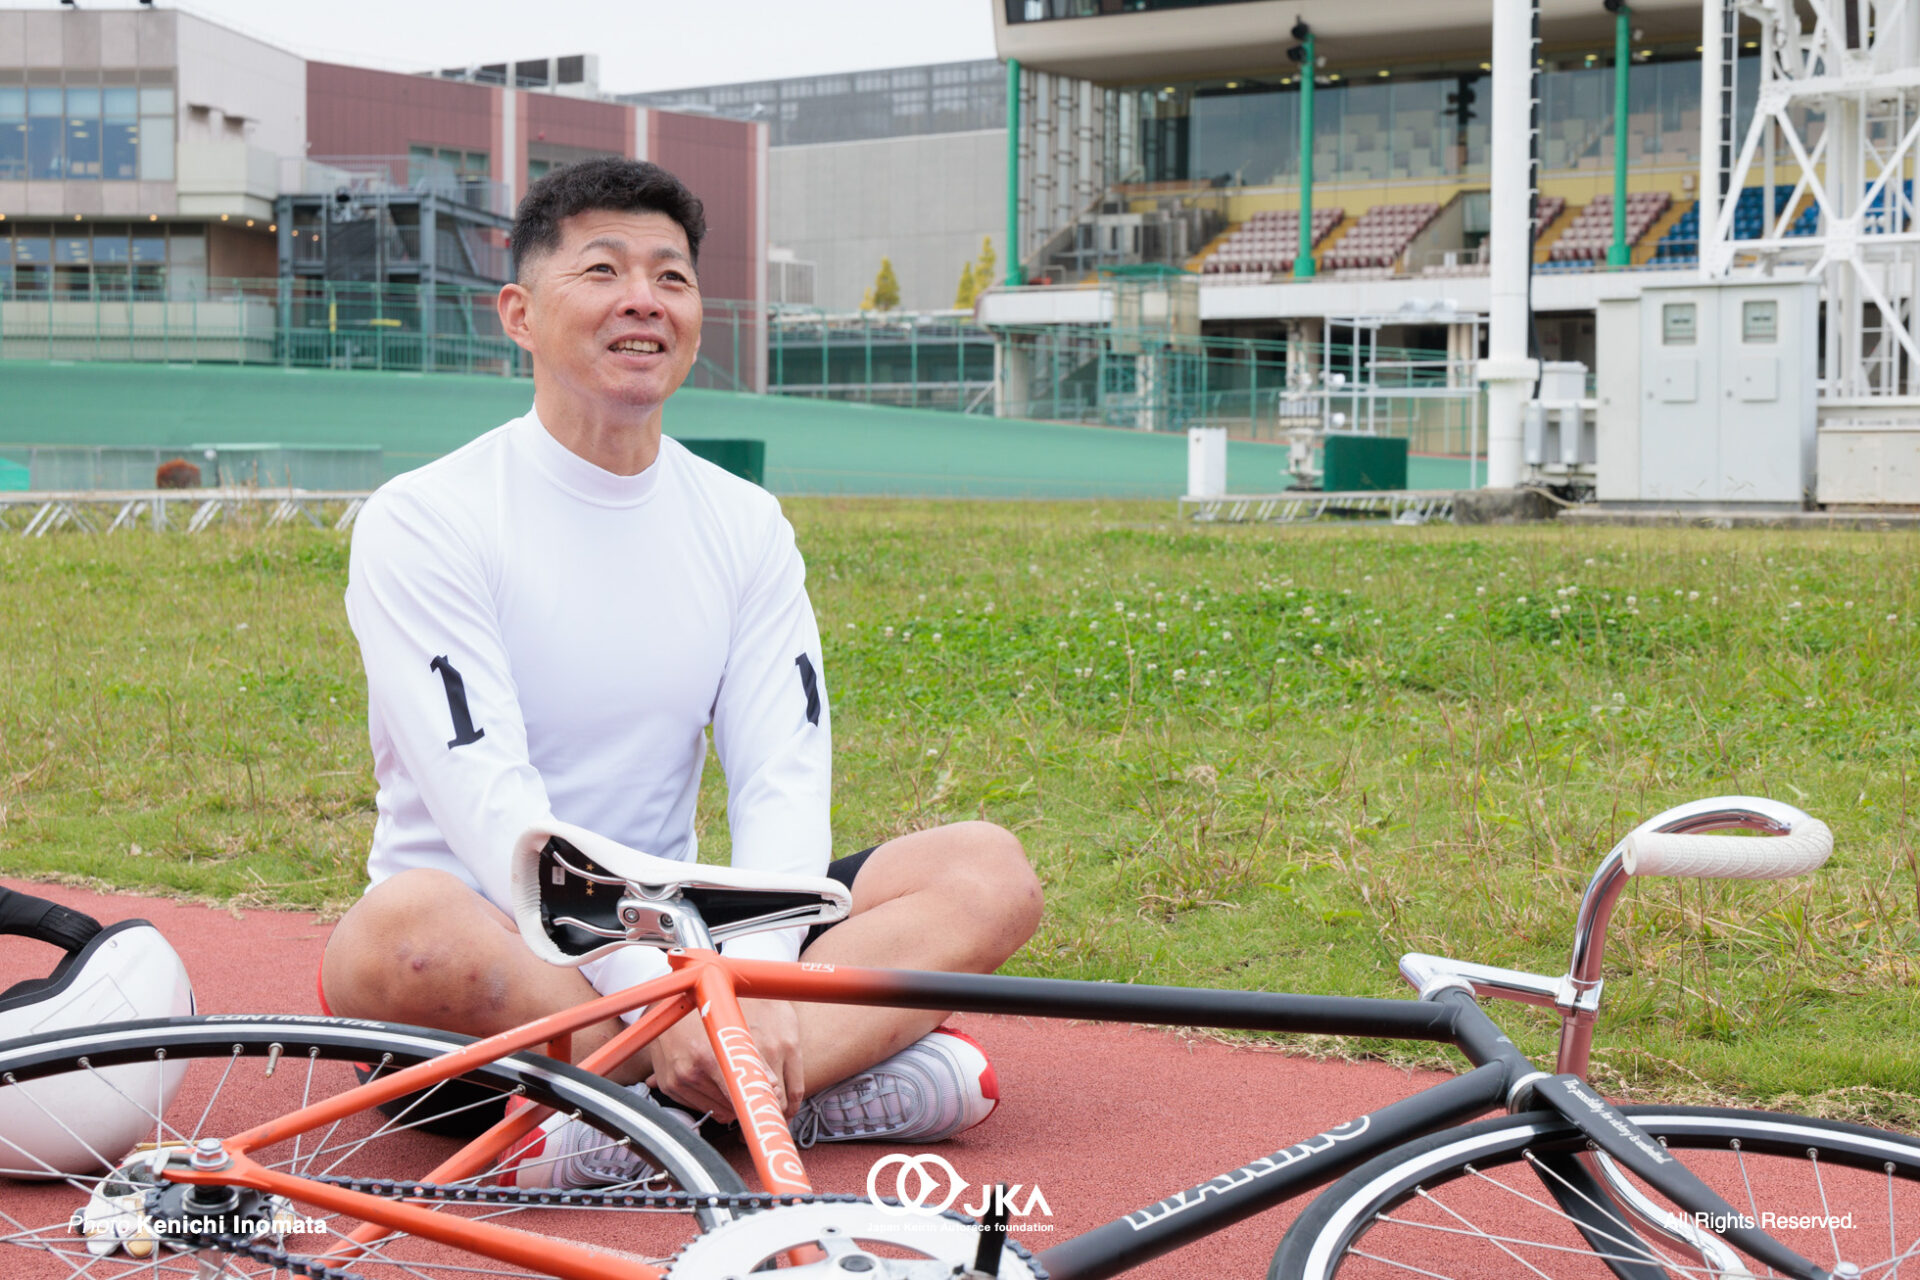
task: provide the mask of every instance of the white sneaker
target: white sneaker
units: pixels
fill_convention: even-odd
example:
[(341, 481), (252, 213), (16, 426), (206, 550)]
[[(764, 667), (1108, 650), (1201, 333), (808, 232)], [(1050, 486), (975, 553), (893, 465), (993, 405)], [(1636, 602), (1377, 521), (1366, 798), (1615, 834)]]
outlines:
[(981, 1046), (966, 1034), (942, 1027), (895, 1055), (821, 1093), (805, 1098), (791, 1125), (796, 1141), (804, 1148), (820, 1142), (887, 1139), (903, 1143), (927, 1143), (945, 1139), (985, 1121), (999, 1101), (996, 1073)]
[[(574, 1118), (555, 1113), (526, 1135), (504, 1156), (495, 1180), (502, 1186), (572, 1190), (641, 1183), (658, 1176), (661, 1171), (641, 1151)], [(663, 1105), (662, 1111), (694, 1132), (699, 1119), (676, 1107)], [(644, 1083), (627, 1087), (643, 1096), (650, 1096)], [(509, 1113), (528, 1102), (520, 1100), (509, 1106)]]

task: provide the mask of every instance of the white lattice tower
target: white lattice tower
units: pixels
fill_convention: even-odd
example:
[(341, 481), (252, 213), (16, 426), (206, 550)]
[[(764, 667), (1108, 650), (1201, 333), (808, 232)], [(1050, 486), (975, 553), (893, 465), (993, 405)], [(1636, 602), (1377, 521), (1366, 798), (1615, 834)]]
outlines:
[[(1920, 228), (1912, 186), (1920, 137), (1920, 0), (1704, 0), (1701, 270), (1708, 278), (1800, 267), (1822, 279), (1827, 319), (1823, 403), (1891, 407), (1895, 401), (1920, 404), (1920, 346), (1915, 337), (1915, 302), (1920, 296)], [(1741, 18), (1760, 24), (1760, 77), (1755, 114), (1742, 138), (1727, 115), (1733, 105)], [(1761, 186), (1763, 219), (1759, 236), (1736, 237), (1734, 219), (1740, 190)], [(1809, 201), (1818, 208), (1818, 226), (1810, 236), (1787, 235)], [(1776, 188), (1792, 193), (1776, 209)]]

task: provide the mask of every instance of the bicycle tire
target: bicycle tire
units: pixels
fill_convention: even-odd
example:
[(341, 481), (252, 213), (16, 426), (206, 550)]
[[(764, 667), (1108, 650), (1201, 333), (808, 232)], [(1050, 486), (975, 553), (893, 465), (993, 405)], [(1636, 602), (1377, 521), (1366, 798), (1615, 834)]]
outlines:
[[(61, 1082), (76, 1082), (100, 1093), (104, 1071), (129, 1063), (187, 1061), (185, 1085), (159, 1118), (152, 1103), (132, 1102), (167, 1140), (227, 1136), (355, 1085), (354, 1064), (385, 1074), (474, 1042), (456, 1033), (356, 1020), (300, 1016), (212, 1016), (145, 1020), (55, 1032), (0, 1044), (0, 1091), (20, 1089), (43, 1115), (60, 1099)], [(576, 1114), (610, 1139), (630, 1141), (661, 1172), (642, 1189), (729, 1195), (747, 1190), (730, 1165), (704, 1141), (649, 1100), (579, 1068), (525, 1052), (483, 1066), (459, 1079), (480, 1089), (522, 1093), (536, 1102)], [(69, 1228), (69, 1216), (101, 1181), (100, 1175), (49, 1179), (0, 1138), (0, 1180), (0, 1212), (0, 1273), (19, 1280), (82, 1276), (92, 1280), (173, 1272), (183, 1256), (163, 1245), (143, 1261), (122, 1250), (97, 1258)], [(456, 1140), (431, 1137), (420, 1127), (443, 1111), (429, 1089), (414, 1112), (398, 1119), (369, 1108), (327, 1128), (252, 1153), (261, 1163), (305, 1173), (416, 1181), (461, 1145)], [(670, 1214), (606, 1206), (555, 1208), (434, 1204), (434, 1208), (461, 1215), (514, 1216), (511, 1224), (648, 1259), (665, 1259), (694, 1235), (735, 1218), (739, 1210), (707, 1205)], [(342, 1266), (370, 1280), (526, 1272), (423, 1240), (396, 1236)], [(351, 1223), (294, 1203), (292, 1213), (326, 1222), (326, 1228), (286, 1240), (286, 1252), (313, 1256), (334, 1245)], [(229, 1253), (230, 1275), (252, 1279), (291, 1274), (284, 1267)], [(126, 1153), (103, 1153), (111, 1164)]]
[[(1442, 1131), (1390, 1150), (1330, 1185), (1291, 1226), (1274, 1254), (1268, 1280), (1367, 1280), (1378, 1277), (1539, 1274), (1586, 1277), (1699, 1275), (1699, 1265), (1663, 1243), (1644, 1248), (1620, 1221), (1597, 1221), (1598, 1234), (1584, 1233), (1555, 1199), (1571, 1193), (1555, 1171), (1589, 1147), (1578, 1131), (1557, 1116), (1529, 1112)], [(1642, 1106), (1621, 1109), (1682, 1159), (1728, 1202), (1794, 1249), (1830, 1270), (1840, 1261), (1854, 1262), (1868, 1276), (1890, 1275), (1886, 1264), (1912, 1253), (1920, 1239), (1920, 1142), (1888, 1131), (1796, 1116), (1734, 1109)], [(1778, 1216), (1846, 1221), (1779, 1224)], [(1741, 1254), (1753, 1274), (1774, 1274)]]

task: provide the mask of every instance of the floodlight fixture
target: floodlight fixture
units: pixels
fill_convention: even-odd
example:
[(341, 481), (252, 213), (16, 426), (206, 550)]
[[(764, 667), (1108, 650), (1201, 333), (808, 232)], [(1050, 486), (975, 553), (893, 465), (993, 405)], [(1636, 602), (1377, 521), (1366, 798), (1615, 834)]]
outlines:
[(1297, 19), (1291, 30), (1290, 34), (1294, 40), (1304, 42), (1312, 34), (1310, 26), (1303, 20)]

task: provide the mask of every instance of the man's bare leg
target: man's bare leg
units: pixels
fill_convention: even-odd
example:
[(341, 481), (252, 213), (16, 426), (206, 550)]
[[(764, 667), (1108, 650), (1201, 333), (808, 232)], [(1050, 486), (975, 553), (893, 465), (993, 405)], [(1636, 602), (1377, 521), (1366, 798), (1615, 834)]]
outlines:
[[(853, 914), (824, 934), (805, 953), (806, 960), (864, 967), (991, 973), (1029, 939), (1040, 919), (1044, 895), (1017, 839), (1002, 828), (986, 822), (969, 822), (921, 831), (886, 842), (872, 853), (854, 881)], [(940, 1026), (945, 1012), (807, 1003), (798, 1007), (802, 1056), (809, 1092), (816, 1092), (886, 1058)]]
[[(521, 941), (511, 919), (446, 872), (419, 870), (398, 874), (371, 890), (344, 918), (329, 941), (322, 972), (328, 1004), (340, 1016), (408, 1022), (484, 1037), (585, 1002), (598, 994), (576, 970), (540, 961)], [(1029, 938), (1041, 915), (1042, 891), (1016, 838), (992, 823), (968, 822), (914, 833), (879, 845), (855, 878), (852, 915), (824, 934), (805, 954), (810, 961), (869, 967), (991, 973)], [(890, 1056), (938, 1026), (946, 1015), (936, 1011), (805, 1004), (796, 1006), (800, 1052), (808, 1093), (818, 1091)], [(620, 1024), (610, 1019), (575, 1034), (572, 1054), (579, 1059), (615, 1034)], [(618, 1082), (646, 1079), (652, 1067), (644, 1052), (608, 1074)]]
[[(329, 939), (321, 970), (327, 1005), (336, 1015), (428, 1026), (483, 1038), (597, 998), (598, 994), (575, 968), (547, 964), (526, 947), (512, 919), (455, 877), (442, 871), (421, 869), (402, 872), (374, 887), (346, 914)], [(571, 1046), (577, 1061), (620, 1030), (619, 1021), (610, 1019), (576, 1032)], [(608, 1074), (624, 1083), (644, 1078), (646, 1065), (643, 1059)]]

